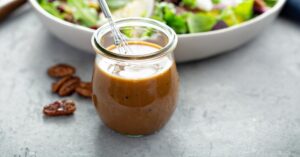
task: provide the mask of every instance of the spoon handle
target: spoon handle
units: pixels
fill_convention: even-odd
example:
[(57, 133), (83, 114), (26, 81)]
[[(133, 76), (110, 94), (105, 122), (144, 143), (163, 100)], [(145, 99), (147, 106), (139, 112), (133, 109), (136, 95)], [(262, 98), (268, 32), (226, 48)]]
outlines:
[(110, 26), (113, 34), (114, 40), (115, 45), (119, 45), (120, 41), (120, 38), (118, 34), (118, 29), (113, 21), (112, 16), (112, 15), (108, 6), (106, 0), (99, 0), (100, 6), (103, 13), (106, 19), (107, 19)]
[(105, 0), (99, 0), (100, 5), (103, 13), (106, 18), (108, 19), (112, 19), (112, 16), (109, 8)]
[(27, 0), (0, 0), (0, 20), (4, 19), (7, 16), (15, 10), (24, 4)]

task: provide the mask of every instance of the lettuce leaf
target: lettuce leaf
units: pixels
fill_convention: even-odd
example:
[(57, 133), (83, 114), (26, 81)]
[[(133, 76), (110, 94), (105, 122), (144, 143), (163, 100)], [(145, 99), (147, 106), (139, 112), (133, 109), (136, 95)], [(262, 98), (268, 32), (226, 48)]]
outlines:
[(60, 4), (54, 2), (50, 2), (47, 0), (41, 0), (37, 1), (39, 2), (41, 7), (54, 16), (59, 18), (62, 19), (63, 19), (63, 15), (57, 10), (57, 6)]
[(215, 4), (218, 4), (222, 1), (220, 0), (213, 0), (211, 1)]
[(269, 7), (273, 7), (277, 2), (277, 0), (264, 0), (264, 1)]
[(182, 0), (181, 4), (184, 6), (186, 6), (190, 8), (195, 8), (197, 4), (197, 0)]
[(243, 21), (240, 21), (236, 15), (231, 7), (227, 7), (229, 8), (224, 9), (221, 14), (220, 16), (220, 20), (222, 20), (229, 26), (237, 25), (238, 24), (242, 22)]
[(93, 8), (90, 8), (86, 2), (87, 1), (81, 0), (67, 0), (67, 1), (70, 6), (74, 10), (73, 15), (77, 22), (78, 20), (79, 22), (79, 23), (85, 26), (89, 27), (97, 25), (98, 19), (98, 15), (97, 11)]
[(115, 10), (123, 7), (127, 5), (127, 3), (128, 3), (132, 0), (106, 0), (107, 3), (110, 8), (110, 9)]
[(246, 21), (252, 18), (253, 16), (253, 12), (254, 0), (245, 0), (237, 6), (233, 8), (234, 12), (235, 13), (237, 17), (241, 19), (241, 21)]
[(215, 16), (212, 16), (208, 14), (200, 13), (196, 13), (198, 14), (189, 14), (188, 19), (187, 17), (187, 22), (189, 30), (189, 32), (194, 33), (200, 32), (204, 32), (212, 30), (212, 29), (217, 22), (217, 20)]
[(228, 26), (231, 26), (239, 24), (252, 18), (253, 16), (253, 10), (254, 0), (245, 0), (245, 1), (238, 5), (234, 7), (229, 7), (225, 9), (221, 12), (221, 14), (219, 18), (225, 22)]
[(181, 34), (187, 33), (188, 31), (187, 23), (186, 22), (187, 14), (176, 15), (175, 7), (173, 4), (169, 3), (157, 3), (155, 9), (154, 14), (152, 18), (164, 22), (172, 28), (173, 28), (176, 33)]

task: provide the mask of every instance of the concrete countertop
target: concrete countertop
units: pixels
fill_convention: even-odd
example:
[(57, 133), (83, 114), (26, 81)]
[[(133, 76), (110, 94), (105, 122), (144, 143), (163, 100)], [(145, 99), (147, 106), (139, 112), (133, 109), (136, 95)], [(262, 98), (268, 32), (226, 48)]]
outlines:
[(143, 157), (268, 157), (300, 157), (300, 26), (280, 18), (254, 41), (235, 51), (206, 60), (178, 65), (178, 69), (181, 77), (181, 88), (180, 99), (177, 109), (169, 123), (157, 134), (140, 138), (129, 138), (118, 134), (105, 127), (98, 117), (90, 100), (82, 99), (75, 95), (71, 97), (77, 102), (78, 110), (74, 116), (58, 118), (45, 118), (41, 112), (43, 106), (60, 98), (50, 92), (50, 84), (54, 81), (46, 75), (46, 71), (49, 66), (61, 62), (72, 64), (77, 67), (79, 75), (85, 80), (90, 80), (91, 76), (94, 56), (80, 51), (66, 45), (46, 31), (40, 22), (30, 9), (26, 6), (0, 24), (0, 151), (0, 157)]

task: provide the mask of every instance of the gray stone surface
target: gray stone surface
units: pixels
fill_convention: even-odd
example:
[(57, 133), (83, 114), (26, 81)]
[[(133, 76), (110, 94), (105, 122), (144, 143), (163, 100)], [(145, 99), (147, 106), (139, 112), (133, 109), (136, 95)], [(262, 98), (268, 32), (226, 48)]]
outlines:
[(104, 126), (97, 116), (91, 101), (81, 99), (77, 96), (72, 96), (78, 103), (78, 111), (74, 116), (61, 118), (46, 118), (41, 114), (42, 106), (59, 98), (50, 92), (50, 84), (53, 80), (48, 77), (45, 72), (48, 67), (59, 62), (65, 62), (74, 65), (78, 68), (78, 74), (86, 80), (90, 80), (94, 56), (83, 53), (64, 44), (45, 30), (37, 18), (27, 6), (0, 24), (0, 146), (0, 157), (139, 157), (259, 157), (300, 157), (300, 27), (283, 19), (279, 19), (268, 29), (251, 43), (230, 53), (202, 61), (178, 65), (181, 81), (181, 92), (178, 107), (170, 122), (159, 133), (141, 138), (129, 138), (115, 133)]

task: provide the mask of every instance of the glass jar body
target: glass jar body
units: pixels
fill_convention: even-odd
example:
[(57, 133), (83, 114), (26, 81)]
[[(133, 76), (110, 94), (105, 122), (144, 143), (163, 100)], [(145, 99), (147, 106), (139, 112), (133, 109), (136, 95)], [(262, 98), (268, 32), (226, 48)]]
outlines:
[(159, 22), (153, 20), (140, 18), (131, 18), (121, 20), (116, 22), (122, 33), (126, 35), (129, 45), (134, 51), (125, 54), (118, 52), (113, 41), (113, 36), (108, 25), (104, 26), (97, 30), (92, 39), (93, 46), (97, 54), (94, 67), (93, 80), (93, 102), (100, 117), (105, 124), (110, 128), (120, 133), (128, 135), (145, 135), (153, 133), (163, 127), (168, 121), (175, 110), (178, 94), (179, 79), (174, 59), (173, 52), (177, 44), (177, 37), (174, 31), (167, 26)]
[[(116, 68), (115, 67), (116, 62), (99, 55), (96, 57), (93, 79), (93, 100), (99, 115), (103, 122), (110, 128), (120, 133), (128, 135), (144, 135), (153, 133), (163, 127), (169, 119), (174, 111), (176, 104), (178, 93), (178, 75), (175, 63), (172, 56), (166, 56), (163, 58), (150, 62), (128, 63), (116, 63), (122, 65)], [(141, 72), (152, 71), (159, 66), (165, 66), (158, 72), (156, 72), (152, 75), (150, 74), (145, 77), (140, 78), (133, 73), (134, 77), (123, 77), (105, 69), (102, 68), (113, 66), (113, 69), (126, 69), (132, 71), (129, 69), (137, 69)]]

